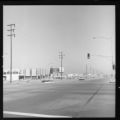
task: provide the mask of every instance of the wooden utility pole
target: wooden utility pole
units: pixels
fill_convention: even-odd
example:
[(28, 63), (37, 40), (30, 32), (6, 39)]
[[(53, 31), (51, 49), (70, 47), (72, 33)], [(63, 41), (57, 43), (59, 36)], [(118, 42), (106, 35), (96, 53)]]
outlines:
[(63, 65), (62, 67), (63, 56), (66, 56), (62, 54), (64, 53), (62, 52), (63, 51), (59, 52), (59, 57), (61, 61), (61, 72), (60, 70), (61, 74), (61, 81), (62, 79), (62, 69)]
[(10, 60), (10, 83), (12, 83), (12, 41), (13, 35), (15, 38), (15, 34), (13, 34), (15, 29), (11, 27), (15, 27), (15, 24), (8, 24), (10, 25), (6, 25), (10, 27), (10, 29), (6, 31), (9, 31), (11, 33), (8, 35), (10, 38), (11, 43), (10, 41), (11, 44), (10, 45), (10, 53), (11, 51)]

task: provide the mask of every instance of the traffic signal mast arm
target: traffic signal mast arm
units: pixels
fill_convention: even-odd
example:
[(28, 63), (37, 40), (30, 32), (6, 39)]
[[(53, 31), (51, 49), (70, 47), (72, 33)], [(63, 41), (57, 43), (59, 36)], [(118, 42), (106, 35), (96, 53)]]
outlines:
[[(109, 58), (113, 59), (113, 57), (111, 56), (97, 55), (91, 55), (89, 52), (87, 55), (88, 59), (90, 59), (90, 56), (99, 57), (105, 58)], [(115, 64), (114, 65), (112, 60), (112, 67), (114, 71), (116, 67)]]
[(112, 58), (112, 56), (108, 56), (100, 55), (92, 55), (90, 56), (102, 57), (108, 57)]

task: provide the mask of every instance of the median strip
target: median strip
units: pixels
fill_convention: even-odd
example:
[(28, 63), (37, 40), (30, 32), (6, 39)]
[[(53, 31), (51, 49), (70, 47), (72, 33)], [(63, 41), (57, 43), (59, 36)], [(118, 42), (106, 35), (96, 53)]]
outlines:
[(5, 114), (18, 115), (32, 117), (41, 117), (54, 118), (70, 118), (70, 116), (66, 116), (52, 115), (47, 115), (43, 114), (29, 113), (18, 112), (8, 111), (3, 111), (4, 115)]

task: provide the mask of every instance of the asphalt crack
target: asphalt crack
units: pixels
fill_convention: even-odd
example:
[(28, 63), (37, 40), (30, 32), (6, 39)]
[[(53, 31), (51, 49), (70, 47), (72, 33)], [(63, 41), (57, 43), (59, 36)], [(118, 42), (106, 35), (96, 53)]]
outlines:
[(86, 102), (83, 106), (84, 108), (88, 103), (92, 102), (91, 101), (95, 96), (96, 95), (97, 95), (100, 90), (103, 86), (103, 83), (98, 90), (97, 88), (97, 91), (92, 94), (92, 95)]

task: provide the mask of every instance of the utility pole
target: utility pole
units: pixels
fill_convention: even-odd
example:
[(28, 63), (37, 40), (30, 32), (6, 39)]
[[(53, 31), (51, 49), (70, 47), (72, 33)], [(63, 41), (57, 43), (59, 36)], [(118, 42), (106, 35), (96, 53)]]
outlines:
[(42, 79), (42, 68), (40, 68), (40, 79)]
[(43, 77), (43, 69), (41, 67), (41, 80)]
[(12, 41), (13, 35), (15, 38), (14, 30), (16, 30), (12, 27), (15, 27), (15, 24), (8, 24), (10, 25), (6, 25), (10, 27), (10, 29), (6, 31), (9, 31), (11, 33), (8, 35), (10, 38), (11, 43), (10, 46), (10, 53), (11, 51), (10, 60), (10, 83), (12, 83)]
[(30, 75), (32, 81), (32, 68), (30, 68)]
[(45, 79), (46, 77), (46, 67), (45, 69)]
[(86, 65), (86, 80), (87, 78), (87, 73), (88, 75), (87, 66), (87, 62)]
[(86, 70), (86, 80), (88, 77), (88, 72), (89, 74), (88, 69), (88, 59), (90, 59), (90, 53), (87, 53), (87, 57)]
[(39, 68), (39, 79), (41, 79), (41, 68)]
[(61, 72), (60, 70), (61, 74), (61, 81), (62, 79), (62, 64), (63, 56), (65, 56), (62, 51), (60, 52), (59, 53), (59, 57), (61, 61)]
[(36, 79), (38, 79), (38, 69), (36, 67)]
[(25, 79), (26, 73), (26, 69), (24, 69), (23, 71), (24, 77), (24, 81)]

